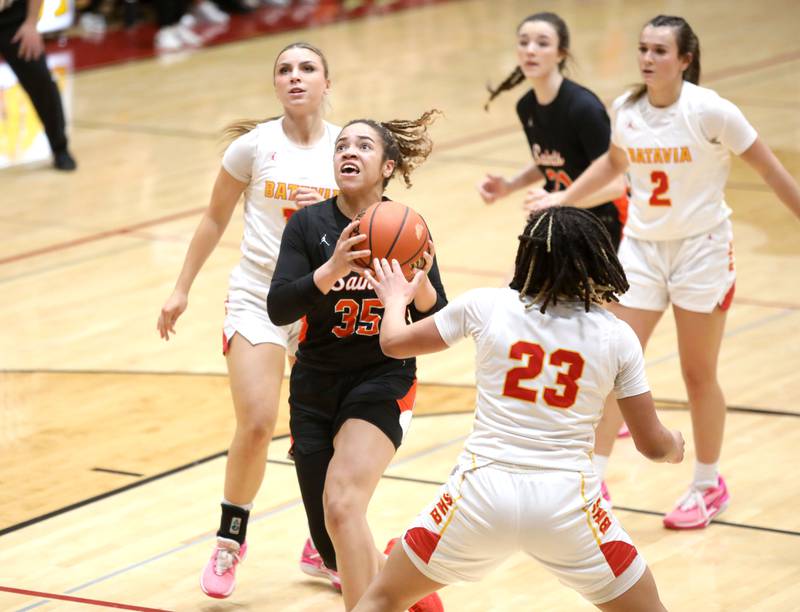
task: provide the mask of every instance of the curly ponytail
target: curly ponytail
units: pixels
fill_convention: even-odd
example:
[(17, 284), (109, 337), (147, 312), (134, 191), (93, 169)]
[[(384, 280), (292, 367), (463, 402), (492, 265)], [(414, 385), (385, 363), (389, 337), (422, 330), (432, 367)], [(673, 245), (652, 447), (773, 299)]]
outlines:
[(411, 186), (410, 174), (427, 159), (433, 149), (433, 143), (427, 131), (428, 126), (432, 124), (441, 113), (437, 108), (425, 112), (417, 120), (393, 120), (385, 122), (381, 122), (370, 119), (358, 119), (348, 122), (344, 127), (358, 123), (363, 123), (371, 127), (380, 134), (383, 144), (384, 151), (383, 156), (385, 160), (393, 160), (396, 168), (390, 177), (384, 179), (384, 189), (398, 169), (402, 175), (407, 188)]

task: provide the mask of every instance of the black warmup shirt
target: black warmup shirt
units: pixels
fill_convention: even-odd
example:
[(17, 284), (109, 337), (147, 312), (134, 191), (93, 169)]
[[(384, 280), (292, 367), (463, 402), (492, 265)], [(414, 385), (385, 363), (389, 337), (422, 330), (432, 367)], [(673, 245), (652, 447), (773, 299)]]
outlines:
[(11, 0), (10, 4), (8, 0), (0, 0), (0, 27), (11, 25), (19, 27), (25, 19), (27, 14), (27, 0)]
[(551, 192), (564, 190), (597, 158), (608, 150), (611, 136), (610, 122), (604, 106), (597, 96), (587, 89), (568, 79), (564, 79), (554, 100), (548, 105), (540, 105), (532, 89), (517, 102), (517, 113), (522, 124), (536, 164), (546, 179), (545, 190)]
[[(299, 363), (324, 371), (345, 372), (395, 361), (382, 353), (379, 344), (379, 330), (383, 308), (374, 291), (367, 287), (367, 281), (356, 273), (351, 273), (336, 283), (327, 294), (323, 294), (313, 282), (313, 272), (330, 258), (343, 229), (351, 222), (339, 209), (335, 197), (298, 210), (289, 220), (282, 236), (279, 255), (267, 299), (268, 314), (275, 325), (285, 325), (306, 317), (305, 338), (300, 342), (296, 357)], [(412, 320), (418, 320), (439, 310), (447, 303), (436, 260), (428, 276), (439, 297), (432, 310), (422, 314), (411, 304), (408, 309)], [(415, 359), (405, 359), (406, 367), (415, 368)]]

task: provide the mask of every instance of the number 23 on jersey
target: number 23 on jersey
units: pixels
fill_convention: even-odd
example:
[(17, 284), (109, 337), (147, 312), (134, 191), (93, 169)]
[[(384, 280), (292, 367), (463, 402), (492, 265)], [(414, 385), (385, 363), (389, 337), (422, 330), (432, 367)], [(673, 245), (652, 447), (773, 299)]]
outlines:
[[(538, 394), (541, 389), (543, 402), (551, 407), (559, 409), (568, 409), (575, 403), (579, 389), (579, 381), (583, 373), (585, 361), (579, 353), (564, 349), (559, 349), (548, 355), (539, 344), (519, 340), (510, 347), (509, 358), (516, 361), (523, 361), (524, 365), (512, 368), (506, 373), (503, 390), (503, 395), (528, 402), (537, 403)], [(521, 381), (533, 381), (542, 373), (547, 360), (549, 367), (555, 368), (558, 372), (555, 383), (562, 389), (544, 386), (540, 389), (521, 386)]]

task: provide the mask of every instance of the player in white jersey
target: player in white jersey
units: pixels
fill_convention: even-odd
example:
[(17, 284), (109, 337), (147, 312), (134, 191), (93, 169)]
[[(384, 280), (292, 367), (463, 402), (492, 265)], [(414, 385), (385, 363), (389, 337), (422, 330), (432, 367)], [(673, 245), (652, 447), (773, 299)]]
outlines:
[(375, 273), (368, 275), (385, 307), (380, 339), (383, 352), (398, 359), (443, 350), (468, 335), (476, 342), (477, 402), (474, 425), (455, 470), (430, 504), (406, 530), (402, 546), (394, 549), (386, 565), (355, 610), (359, 612), (403, 610), (419, 596), (458, 581), (476, 581), (514, 552), (522, 550), (545, 565), (558, 579), (604, 610), (663, 610), (652, 574), (602, 496), (591, 458), (595, 426), (601, 415), (606, 394), (615, 390), (639, 451), (655, 461), (679, 462), (684, 454), (681, 433), (668, 431), (657, 418), (645, 375), (642, 349), (632, 329), (600, 306), (626, 290), (627, 282), (607, 232), (594, 214), (566, 206), (533, 214), (521, 236), (511, 288), (473, 290), (459, 297), (431, 318), (408, 325), (403, 315), (420, 279), (407, 284), (397, 263), (375, 262)]
[(201, 576), (201, 587), (210, 597), (228, 597), (234, 589), (236, 566), (245, 557), (247, 523), (252, 504), (263, 479), (268, 445), (275, 427), (285, 356), (295, 354), (299, 326), (273, 326), (266, 312), (266, 299), (278, 254), (280, 240), (288, 217), (298, 208), (330, 198), (336, 193), (332, 159), (339, 128), (323, 120), (323, 103), (330, 86), (327, 62), (321, 51), (306, 43), (293, 43), (278, 53), (273, 72), (275, 91), (284, 111), (281, 117), (263, 122), (242, 122), (228, 127), (227, 134), (238, 136), (226, 150), (209, 205), (193, 237), (174, 291), (162, 308), (157, 325), (162, 338), (168, 341), (176, 321), (187, 307), (189, 290), (201, 267), (219, 241), (240, 198), (244, 193), (244, 233), (241, 244), (242, 258), (230, 275), (223, 334), (223, 352), (226, 356), (237, 427), (228, 452), (221, 519), (216, 546)]
[[(540, 199), (540, 206), (574, 204), (627, 170), (631, 186), (631, 205), (619, 256), (632, 287), (611, 310), (634, 328), (644, 348), (666, 307), (671, 301), (676, 324), (680, 359), (693, 421), (696, 458), (693, 482), (674, 509), (663, 518), (666, 527), (676, 529), (702, 528), (729, 505), (729, 494), (718, 467), (723, 437), (726, 405), (717, 377), (717, 362), (728, 308), (733, 296), (735, 278), (730, 211), (722, 194), (729, 171), (731, 151), (752, 166), (789, 210), (800, 216), (800, 188), (735, 105), (708, 89), (698, 86), (700, 72), (699, 41), (689, 25), (680, 17), (658, 16), (644, 26), (639, 38), (639, 65), (645, 84), (615, 101), (611, 147), (568, 190)], [(604, 472), (621, 419), (611, 400), (597, 431), (595, 462), (599, 472)]]

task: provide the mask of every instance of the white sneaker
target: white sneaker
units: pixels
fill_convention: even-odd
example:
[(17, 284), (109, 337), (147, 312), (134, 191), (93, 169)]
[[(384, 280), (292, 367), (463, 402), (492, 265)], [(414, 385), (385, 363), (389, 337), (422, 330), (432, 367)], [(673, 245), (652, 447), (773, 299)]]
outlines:
[(88, 12), (84, 12), (79, 19), (79, 24), (84, 33), (91, 34), (104, 34), (107, 29), (107, 25), (105, 17), (101, 14)]
[(177, 26), (166, 26), (159, 29), (156, 33), (154, 41), (155, 50), (162, 52), (173, 52), (182, 49), (184, 45), (183, 41), (177, 31)]
[(227, 13), (223, 11), (214, 3), (209, 0), (202, 0), (192, 8), (192, 13), (199, 22), (218, 25), (229, 23), (230, 17)]
[(182, 18), (181, 22), (176, 27), (175, 25), (177, 37), (182, 41), (184, 45), (194, 47), (199, 47), (203, 45), (203, 39), (184, 23)]

